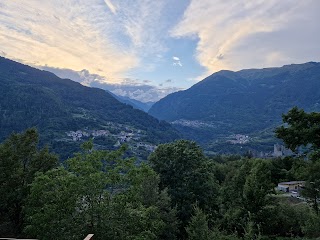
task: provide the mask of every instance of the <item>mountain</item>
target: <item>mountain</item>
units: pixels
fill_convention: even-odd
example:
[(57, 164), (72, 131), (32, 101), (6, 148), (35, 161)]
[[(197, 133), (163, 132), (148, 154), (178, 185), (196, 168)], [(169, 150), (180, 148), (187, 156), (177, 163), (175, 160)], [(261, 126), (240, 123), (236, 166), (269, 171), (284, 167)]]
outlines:
[(129, 98), (129, 97), (117, 95), (110, 92), (108, 92), (112, 95), (118, 100), (121, 102), (132, 106), (133, 108), (141, 110), (145, 112), (148, 112), (150, 108), (151, 108), (154, 103), (155, 102), (143, 102), (133, 99)]
[[(310, 62), (309, 63), (288, 65), (278, 68), (252, 69), (235, 72), (229, 71), (221, 71), (213, 74), (186, 90), (174, 93), (169, 95), (153, 105), (149, 112), (154, 117), (172, 122), (187, 137), (198, 141), (205, 145), (209, 150), (215, 151), (229, 143), (229, 149), (242, 149), (251, 142), (253, 149), (262, 150), (270, 150), (276, 140), (272, 137), (274, 127), (281, 124), (281, 116), (295, 105), (308, 111), (320, 111), (320, 63)], [(267, 148), (263, 148), (264, 143)]]
[(160, 121), (139, 110), (134, 109), (130, 106), (120, 102), (104, 90), (95, 88), (86, 87), (76, 82), (66, 79), (62, 79), (49, 72), (36, 69), (4, 58), (0, 57), (0, 140), (4, 139), (14, 131), (19, 132), (33, 126), (37, 127), (40, 133), (42, 143), (49, 143), (57, 152), (65, 157), (69, 156), (72, 151), (79, 148), (80, 142), (93, 137), (98, 147), (109, 148), (118, 145), (123, 142), (127, 142), (132, 149), (151, 149), (156, 144), (171, 141), (179, 137), (178, 132), (164, 121)]

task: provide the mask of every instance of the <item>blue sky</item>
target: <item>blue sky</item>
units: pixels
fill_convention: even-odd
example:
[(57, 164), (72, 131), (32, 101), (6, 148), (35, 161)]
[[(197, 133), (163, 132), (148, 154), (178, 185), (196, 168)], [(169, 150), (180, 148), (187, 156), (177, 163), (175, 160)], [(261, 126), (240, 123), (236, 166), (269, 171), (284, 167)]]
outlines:
[(49, 70), (62, 77), (68, 77), (87, 85), (103, 87), (118, 93), (144, 101), (155, 101), (169, 93), (189, 87), (210, 74), (223, 69), (234, 70), (280, 66), (286, 64), (313, 61), (320, 61), (320, 1), (315, 0), (194, 0), (75, 0), (0, 0), (0, 55), (43, 69)]

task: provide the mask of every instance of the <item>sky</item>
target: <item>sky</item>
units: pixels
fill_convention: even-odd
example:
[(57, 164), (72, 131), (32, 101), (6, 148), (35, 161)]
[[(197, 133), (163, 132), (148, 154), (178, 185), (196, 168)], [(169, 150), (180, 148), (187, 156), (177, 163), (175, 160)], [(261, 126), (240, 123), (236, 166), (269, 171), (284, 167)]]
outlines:
[(236, 70), (254, 68), (275, 67), (293, 63), (302, 63), (310, 61), (320, 61), (320, 0), (159, 0), (0, 0), (0, 55), (35, 67), (53, 72), (61, 77), (72, 79), (86, 85), (108, 89), (117, 94), (130, 97), (142, 101), (156, 101), (170, 93), (188, 88), (205, 77), (220, 70)]

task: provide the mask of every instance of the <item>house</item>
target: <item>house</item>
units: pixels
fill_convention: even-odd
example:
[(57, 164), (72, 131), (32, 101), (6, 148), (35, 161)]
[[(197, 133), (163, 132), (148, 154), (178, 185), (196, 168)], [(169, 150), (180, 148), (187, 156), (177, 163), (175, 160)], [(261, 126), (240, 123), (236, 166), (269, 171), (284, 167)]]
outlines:
[(299, 192), (300, 189), (305, 185), (305, 181), (292, 181), (288, 182), (284, 182), (278, 183), (278, 187), (277, 185), (278, 190), (285, 192), (290, 192), (294, 191), (295, 192)]

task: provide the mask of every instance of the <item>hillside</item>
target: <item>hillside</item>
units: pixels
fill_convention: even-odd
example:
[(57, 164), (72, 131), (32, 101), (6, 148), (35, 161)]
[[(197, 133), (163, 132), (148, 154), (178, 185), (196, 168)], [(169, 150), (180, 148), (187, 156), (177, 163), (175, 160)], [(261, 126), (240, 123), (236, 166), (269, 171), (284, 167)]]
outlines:
[(243, 138), (242, 145), (230, 144), (229, 149), (243, 149), (249, 141), (254, 145), (253, 149), (266, 151), (271, 149), (275, 140), (272, 136), (274, 127), (281, 124), (281, 115), (295, 105), (308, 111), (320, 111), (320, 63), (310, 62), (309, 63), (288, 65), (278, 68), (252, 69), (235, 72), (229, 71), (221, 71), (210, 76), (186, 90), (171, 94), (158, 102), (149, 110), (150, 114), (160, 119), (166, 120), (174, 123), (177, 129), (181, 130), (188, 138), (194, 139), (206, 145), (207, 149), (214, 151), (226, 143), (242, 142), (239, 138)]
[(71, 152), (78, 148), (80, 142), (94, 136), (100, 147), (110, 148), (123, 142), (131, 141), (136, 143), (133, 147), (137, 148), (156, 144), (173, 140), (178, 137), (178, 133), (168, 123), (158, 120), (139, 110), (134, 109), (130, 106), (120, 102), (104, 90), (87, 87), (67, 79), (62, 79), (49, 72), (36, 69), (4, 58), (0, 58), (0, 141), (14, 131), (19, 132), (29, 127), (37, 127), (40, 133), (42, 142), (50, 143), (53, 149), (64, 156), (68, 156), (67, 150)]

